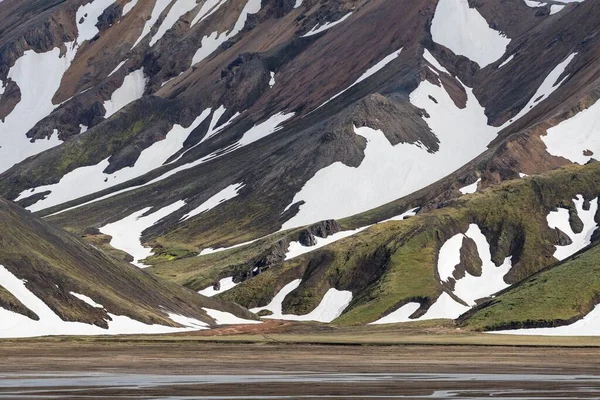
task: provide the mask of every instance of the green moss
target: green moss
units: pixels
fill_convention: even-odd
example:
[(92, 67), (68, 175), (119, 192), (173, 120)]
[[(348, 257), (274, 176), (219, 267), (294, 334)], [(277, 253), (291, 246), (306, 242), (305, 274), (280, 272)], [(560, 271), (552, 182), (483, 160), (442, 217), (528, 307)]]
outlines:
[(549, 269), (545, 270), (503, 293), (483, 308), (475, 312), (463, 324), (469, 328), (479, 330), (488, 330), (559, 325), (574, 321), (589, 313), (600, 298), (600, 246), (595, 246), (589, 250)]

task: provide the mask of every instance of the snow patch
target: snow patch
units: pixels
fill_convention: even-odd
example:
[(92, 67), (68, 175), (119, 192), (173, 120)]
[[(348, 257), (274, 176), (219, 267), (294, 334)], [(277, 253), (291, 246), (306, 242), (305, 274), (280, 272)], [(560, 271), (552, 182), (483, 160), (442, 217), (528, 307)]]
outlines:
[(505, 123), (501, 128), (505, 128), (525, 115), (532, 109), (552, 94), (555, 90), (559, 88), (564, 81), (569, 77), (567, 76), (560, 81), (558, 80), (568, 66), (577, 54), (578, 53), (573, 53), (555, 67), (544, 80), (536, 92), (531, 98), (525, 107), (514, 117)]
[(600, 114), (600, 101), (597, 101), (593, 106), (581, 111), (571, 118), (566, 120), (547, 130), (547, 134), (541, 138), (545, 145), (549, 154), (560, 157), (564, 157), (572, 162), (583, 165), (590, 161), (592, 158), (599, 159), (600, 151), (600, 122), (598, 118)]
[(263, 323), (260, 321), (243, 319), (236, 316), (230, 313), (222, 311), (212, 309), (208, 308), (202, 308), (210, 317), (214, 319), (217, 325), (225, 325), (248, 324), (258, 324)]
[(274, 297), (270, 304), (265, 307), (254, 308), (249, 311), (257, 313), (263, 310), (270, 310), (273, 314), (268, 316), (262, 317), (268, 319), (276, 319), (298, 321), (313, 321), (325, 323), (329, 323), (338, 318), (349, 305), (352, 299), (352, 293), (349, 291), (342, 291), (332, 288), (327, 291), (320, 303), (313, 311), (305, 315), (282, 314), (282, 304), (286, 296), (299, 287), (301, 280), (299, 279), (291, 282), (282, 288), (280, 292)]
[(139, 0), (132, 0), (123, 6), (122, 17), (124, 17), (137, 5), (138, 1)]
[(353, 14), (354, 13), (350, 12), (339, 19), (339, 20), (331, 22), (327, 22), (321, 25), (317, 25), (304, 35), (303, 36), (303, 37), (307, 37), (312, 36), (325, 31), (343, 22)]
[(380, 319), (369, 324), (369, 325), (373, 325), (386, 324), (408, 322), (413, 321), (409, 317), (420, 308), (420, 304), (415, 302), (410, 302), (401, 307), (395, 311)]
[(376, 74), (397, 58), (401, 54), (402, 48), (388, 55), (371, 67), (366, 71), (353, 83), (345, 89), (335, 95), (315, 109), (315, 111), (330, 102), (344, 93), (361, 82)]
[(269, 86), (271, 88), (275, 85), (276, 81), (275, 80), (275, 72), (271, 71), (270, 73), (270, 77)]
[(480, 177), (477, 181), (472, 184), (466, 186), (459, 189), (459, 190), (463, 195), (468, 194), (472, 194), (476, 192), (478, 188), (478, 184), (481, 182), (481, 178)]
[(460, 252), (465, 238), (470, 238), (475, 242), (478, 254), (482, 262), (481, 275), (476, 277), (465, 270), (465, 276), (455, 281), (453, 294), (470, 306), (464, 305), (455, 300), (447, 293), (443, 292), (437, 300), (424, 315), (416, 320), (442, 319), (455, 319), (476, 305), (476, 300), (489, 296), (510, 286), (504, 281), (504, 277), (512, 267), (511, 257), (507, 257), (502, 265), (497, 267), (492, 260), (489, 243), (477, 225), (472, 223), (465, 234), (458, 234), (446, 241), (440, 250), (438, 258), (438, 274), (441, 282), (446, 283), (452, 278), (456, 267), (460, 262)]
[(175, 4), (171, 8), (159, 27), (155, 35), (151, 38), (150, 43), (151, 48), (155, 44), (165, 35), (168, 30), (170, 30), (181, 17), (195, 8), (197, 4), (196, 1), (198, 0), (177, 0)]
[(236, 245), (224, 248), (206, 248), (201, 251), (198, 256), (202, 256), (221, 252), (230, 250), (236, 248), (242, 247), (256, 242), (260, 240), (265, 238), (266, 237), (262, 237), (246, 242), (240, 243)]
[(134, 101), (139, 99), (143, 96), (148, 79), (144, 75), (143, 68), (132, 72), (125, 77), (121, 86), (112, 93), (111, 99), (104, 102), (104, 107), (106, 111), (105, 119), (107, 119), (124, 107)]
[(510, 40), (503, 34), (491, 28), (483, 16), (474, 8), (470, 8), (468, 0), (439, 0), (431, 25), (431, 33), (433, 41), (445, 46), (457, 55), (462, 55), (477, 63), (482, 68), (498, 60), (505, 52)]
[[(550, 15), (556, 14), (562, 10), (567, 4), (577, 2), (582, 2), (585, 0), (561, 0), (556, 2), (561, 4), (555, 4), (551, 5), (550, 10)], [(524, 0), (525, 4), (529, 7), (533, 8), (544, 7), (548, 5), (548, 3), (539, 1), (529, 0)]]
[(272, 134), (282, 129), (282, 124), (293, 117), (296, 113), (285, 113), (281, 112), (271, 116), (268, 120), (256, 125), (245, 133), (235, 146), (237, 148), (246, 146)]
[[(243, 29), (249, 14), (255, 14), (259, 12), (261, 8), (261, 0), (248, 0), (233, 28), (229, 32), (217, 33), (219, 32), (214, 32), (202, 39), (201, 46), (194, 55), (192, 61), (192, 66), (202, 61), (215, 51), (220, 45), (236, 35)], [(216, 8), (220, 7), (222, 3), (218, 3)], [(202, 10), (198, 13), (201, 14)]]
[(305, 246), (300, 243), (296, 241), (290, 242), (286, 255), (285, 260), (289, 260), (304, 254), (311, 252), (335, 242), (340, 240), (354, 235), (362, 231), (368, 227), (362, 227), (354, 230), (344, 231), (338, 232), (325, 238), (317, 237), (315, 235), (315, 240), (316, 244), (312, 246)]
[(434, 67), (437, 71), (447, 73), (445, 74), (451, 75), (437, 60), (429, 51), (429, 50), (425, 49), (424, 52), (424, 59)]
[(185, 327), (192, 328), (196, 330), (206, 329), (210, 327), (208, 324), (202, 321), (198, 320), (194, 318), (188, 317), (173, 313), (168, 313), (169, 319)]
[(248, 311), (255, 313), (265, 310), (271, 311), (275, 315), (282, 315), (282, 304), (285, 299), (288, 295), (299, 287), (301, 283), (301, 279), (297, 279), (287, 284), (278, 292), (267, 306), (254, 308), (253, 308)]
[(490, 332), (495, 334), (522, 335), (560, 336), (600, 336), (600, 305), (596, 305), (592, 311), (583, 318), (569, 325), (559, 327), (547, 328), (515, 329), (517, 330), (496, 331)]
[(128, 60), (129, 59), (126, 59), (118, 64), (111, 72), (108, 76), (109, 77), (119, 70)]
[(244, 187), (244, 183), (237, 183), (229, 186), (213, 196), (199, 206), (182, 217), (179, 221), (184, 221), (200, 214), (208, 211), (229, 200), (234, 198), (238, 195), (240, 190)]
[(217, 290), (214, 289), (214, 284), (202, 290), (198, 291), (198, 293), (207, 297), (212, 297), (218, 294), (223, 293), (233, 288), (239, 284), (234, 282), (233, 277), (228, 277), (220, 280), (219, 283), (219, 289)]
[(447, 293), (443, 292), (433, 305), (428, 310), (425, 314), (416, 320), (420, 321), (438, 319), (455, 319), (469, 310), (471, 308), (461, 304), (456, 301)]
[(512, 54), (504, 61), (498, 66), (498, 70), (499, 69), (503, 67), (509, 63), (514, 59), (515, 55), (513, 54)]
[(152, 27), (154, 26), (160, 16), (167, 7), (171, 2), (171, 0), (157, 0), (153, 8), (150, 18), (146, 22), (143, 29), (141, 34), (138, 38), (134, 44), (131, 49), (135, 48), (150, 32)]
[(416, 215), (418, 211), (421, 207), (417, 207), (412, 209), (411, 209), (401, 214), (388, 219), (380, 222), (378, 223), (381, 223), (389, 221), (401, 221), (407, 219), (407, 218), (416, 216)]
[(85, 295), (73, 292), (70, 292), (71, 295), (75, 297), (84, 302), (92, 307), (97, 308), (104, 309), (104, 306), (95, 302), (89, 297)]
[(197, 23), (207, 18), (215, 12), (224, 4), (229, 0), (206, 0), (201, 8), (198, 13), (192, 21), (191, 26), (193, 26)]
[(556, 211), (551, 211), (547, 217), (548, 226), (552, 229), (558, 229), (567, 235), (571, 239), (572, 244), (564, 246), (557, 245), (554, 257), (561, 261), (569, 257), (591, 244), (591, 239), (594, 232), (598, 229), (598, 225), (595, 221), (595, 216), (598, 209), (598, 198), (593, 199), (590, 203), (590, 209), (586, 210), (583, 208), (585, 201), (582, 195), (578, 195), (573, 201), (576, 208), (577, 215), (583, 223), (583, 229), (581, 233), (575, 234), (569, 221), (569, 210), (564, 208), (560, 208)]
[(140, 240), (142, 232), (155, 224), (162, 219), (168, 216), (181, 208), (186, 204), (181, 200), (156, 211), (149, 215), (145, 215), (152, 207), (145, 208), (130, 215), (121, 220), (106, 225), (99, 229), (101, 233), (108, 235), (112, 237), (110, 244), (114, 248), (122, 250), (131, 255), (135, 260), (131, 263), (140, 268), (147, 267), (140, 261), (152, 255), (152, 248), (148, 247), (144, 247)]
[(79, 7), (76, 13), (76, 21), (78, 30), (77, 45), (81, 45), (84, 41), (93, 39), (99, 32), (99, 30), (96, 26), (98, 19), (107, 8), (115, 2), (115, 0), (93, 0), (92, 2)]
[(492, 260), (489, 243), (479, 228), (476, 224), (471, 224), (468, 230), (465, 234), (465, 237), (470, 238), (475, 242), (479, 256), (482, 259), (481, 276), (474, 276), (466, 272), (464, 277), (456, 281), (453, 293), (462, 300), (471, 306), (476, 306), (475, 301), (498, 292), (510, 286), (504, 280), (504, 276), (509, 272), (512, 267), (511, 257), (507, 257), (501, 266), (496, 266)]

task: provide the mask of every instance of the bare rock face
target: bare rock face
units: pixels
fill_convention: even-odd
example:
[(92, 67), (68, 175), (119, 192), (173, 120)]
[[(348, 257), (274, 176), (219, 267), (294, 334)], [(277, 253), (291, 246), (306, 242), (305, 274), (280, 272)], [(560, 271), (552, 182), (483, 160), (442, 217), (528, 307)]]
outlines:
[(3, 94), (0, 97), (0, 120), (4, 120), (12, 111), (16, 105), (20, 102), (21, 98), (21, 93), (19, 88), (14, 81), (8, 80), (5, 85)]
[(565, 246), (570, 245), (573, 243), (570, 237), (560, 230), (556, 228), (555, 229), (554, 231), (556, 235), (556, 242), (558, 246)]
[(439, 148), (439, 140), (428, 128), (422, 117), (421, 111), (407, 101), (399, 102), (385, 97), (379, 94), (373, 94), (361, 100), (357, 105), (353, 114), (353, 124), (358, 127), (367, 126), (372, 128), (381, 130), (394, 146), (400, 143), (414, 143), (418, 142), (426, 146), (429, 152), (435, 153)]
[(96, 25), (100, 32), (105, 31), (119, 21), (122, 15), (123, 6), (117, 3), (114, 3), (104, 10), (102, 14), (98, 17), (98, 21)]
[(465, 276), (465, 272), (466, 272), (473, 276), (481, 276), (482, 271), (481, 269), (483, 264), (475, 243), (472, 238), (464, 237), (460, 255), (460, 262), (456, 268), (454, 276), (457, 280)]

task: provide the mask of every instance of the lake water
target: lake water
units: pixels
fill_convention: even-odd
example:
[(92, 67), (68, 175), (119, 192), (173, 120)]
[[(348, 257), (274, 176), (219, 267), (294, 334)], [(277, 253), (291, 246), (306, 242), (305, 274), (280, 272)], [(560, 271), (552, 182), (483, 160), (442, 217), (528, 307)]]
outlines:
[(600, 398), (600, 376), (585, 375), (506, 374), (390, 373), (322, 373), (260, 373), (245, 375), (158, 375), (110, 373), (0, 374), (0, 399), (125, 399), (210, 400), (275, 399), (419, 399), (423, 398), (444, 399), (476, 398), (525, 399), (549, 399)]

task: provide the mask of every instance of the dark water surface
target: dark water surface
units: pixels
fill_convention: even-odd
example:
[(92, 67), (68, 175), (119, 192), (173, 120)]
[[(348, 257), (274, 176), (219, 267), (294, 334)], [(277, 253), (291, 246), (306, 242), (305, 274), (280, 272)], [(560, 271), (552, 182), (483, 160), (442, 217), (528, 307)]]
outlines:
[(111, 373), (86, 373), (0, 374), (0, 399), (150, 399), (183, 400), (300, 399), (432, 399), (488, 398), (513, 399), (579, 399), (600, 398), (600, 376), (586, 375), (532, 374), (416, 373), (311, 373), (300, 372), (276, 373), (269, 372), (243, 375), (174, 375)]

